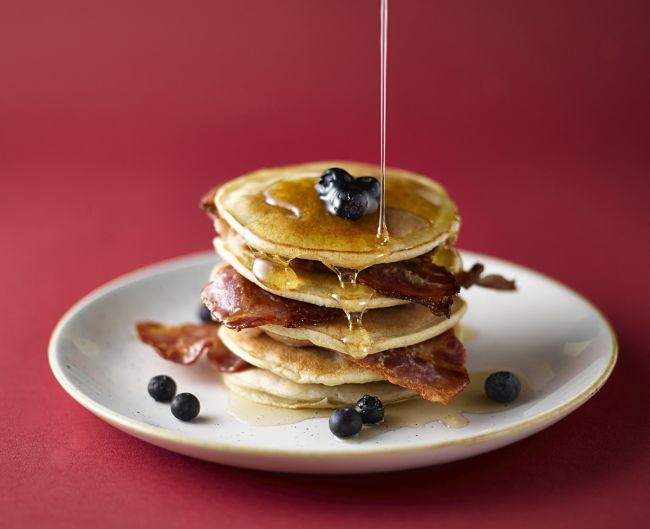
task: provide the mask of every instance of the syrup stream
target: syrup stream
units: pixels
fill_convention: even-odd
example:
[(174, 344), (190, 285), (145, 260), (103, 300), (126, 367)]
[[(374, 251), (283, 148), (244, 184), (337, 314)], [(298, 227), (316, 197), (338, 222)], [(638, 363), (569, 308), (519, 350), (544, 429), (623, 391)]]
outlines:
[(386, 225), (385, 208), (385, 183), (386, 161), (386, 78), (387, 56), (387, 29), (388, 7), (388, 0), (381, 0), (380, 15), (380, 122), (380, 175), (381, 185), (379, 211), (379, 223), (377, 233), (377, 237), (381, 244), (387, 244), (389, 237), (388, 229)]

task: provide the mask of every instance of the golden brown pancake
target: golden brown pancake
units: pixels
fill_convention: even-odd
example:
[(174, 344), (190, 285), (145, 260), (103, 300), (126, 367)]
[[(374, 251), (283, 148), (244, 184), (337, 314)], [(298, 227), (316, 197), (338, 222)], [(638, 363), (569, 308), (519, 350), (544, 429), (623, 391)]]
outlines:
[(345, 320), (337, 320), (316, 325), (291, 328), (282, 327), (277, 325), (265, 325), (261, 328), (280, 336), (297, 340), (306, 340), (316, 346), (326, 348), (358, 358), (386, 350), (413, 345), (438, 335), (455, 326), (460, 320), (466, 309), (466, 304), (458, 297), (454, 304), (450, 318), (435, 316), (424, 305), (410, 304), (368, 311), (363, 315), (363, 327), (350, 332)]
[(280, 256), (287, 259), (300, 258), (320, 261), (330, 266), (359, 269), (378, 263), (400, 261), (426, 253), (450, 238), (454, 238), (459, 228), (459, 220), (455, 206), (442, 186), (426, 177), (404, 170), (391, 168), (387, 169), (386, 192), (386, 217), (390, 238), (386, 245), (379, 245), (376, 233), (378, 222), (378, 212), (369, 214), (356, 221), (350, 221), (327, 213), (314, 187), (323, 171), (331, 167), (343, 167), (354, 176), (379, 176), (379, 166), (356, 162), (338, 161), (325, 161), (254, 171), (228, 182), (219, 189), (213, 201), (222, 225), (224, 221), (241, 236), (251, 248), (272, 256)]
[[(358, 284), (353, 287), (347, 285), (343, 289), (335, 272), (325, 267), (305, 266), (297, 262), (276, 262), (264, 257), (258, 257), (241, 236), (225, 224), (220, 233), (213, 241), (216, 252), (235, 268), (237, 272), (264, 289), (277, 295), (317, 305), (338, 308), (359, 312), (369, 309), (388, 307), (407, 303), (407, 301), (383, 295), (366, 286)], [(444, 267), (454, 273), (462, 271), (462, 261), (454, 248), (438, 249), (433, 257), (433, 263)]]
[(300, 384), (320, 384), (331, 386), (353, 383), (364, 383), (384, 380), (382, 376), (358, 366), (334, 351), (312, 346), (298, 346), (274, 339), (259, 329), (248, 329), (237, 331), (223, 327), (219, 329), (219, 336), (228, 349), (247, 362), (259, 368), (268, 370), (281, 377)]
[[(251, 250), (246, 247), (233, 245), (233, 239), (239, 236), (231, 237), (220, 236), (214, 239), (214, 245), (217, 253), (235, 268), (237, 272), (266, 290), (280, 296), (322, 306), (341, 308), (338, 299), (343, 298), (357, 311), (398, 305), (408, 302), (385, 296), (375, 292), (370, 288), (357, 285), (355, 289), (342, 289), (335, 273), (329, 270), (325, 271), (283, 267), (274, 274), (265, 274), (265, 270), (260, 271), (259, 266), (276, 268), (274, 263), (264, 260), (256, 259)], [(276, 284), (272, 279), (273, 275), (281, 278)], [(359, 303), (354, 307), (355, 296)], [(256, 276), (255, 268), (258, 268)]]

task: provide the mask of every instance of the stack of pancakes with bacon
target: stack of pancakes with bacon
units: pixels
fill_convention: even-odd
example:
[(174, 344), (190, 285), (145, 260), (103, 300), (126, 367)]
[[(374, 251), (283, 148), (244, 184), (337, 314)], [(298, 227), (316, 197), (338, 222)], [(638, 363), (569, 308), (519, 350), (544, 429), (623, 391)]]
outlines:
[(379, 167), (355, 162), (329, 161), (253, 171), (207, 193), (201, 204), (213, 219), (218, 234), (213, 244), (225, 262), (216, 267), (202, 293), (202, 300), (220, 326), (218, 336), (229, 352), (211, 355), (227, 366), (222, 380), (236, 394), (258, 403), (289, 408), (330, 408), (353, 404), (364, 394), (376, 395), (386, 404), (420, 396), (428, 401), (449, 403), (469, 381), (465, 365), (465, 351), (454, 330), (467, 307), (458, 294), (461, 287), (476, 283), (499, 287), (499, 278), (480, 278), (481, 266), (465, 273), (453, 245), (460, 225), (455, 206), (443, 188), (434, 181), (407, 171), (388, 169), (386, 181), (386, 218), (389, 240), (377, 240), (378, 212), (370, 213), (357, 220), (348, 220), (329, 213), (314, 187), (323, 171), (339, 166), (354, 176), (379, 176)]

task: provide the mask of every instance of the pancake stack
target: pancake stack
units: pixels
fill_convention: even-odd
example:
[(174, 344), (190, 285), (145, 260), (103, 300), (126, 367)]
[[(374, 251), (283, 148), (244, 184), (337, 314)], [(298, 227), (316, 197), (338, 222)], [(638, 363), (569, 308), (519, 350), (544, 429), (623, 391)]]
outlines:
[(460, 225), (455, 205), (440, 185), (425, 177), (399, 169), (387, 170), (385, 198), (388, 241), (377, 237), (379, 211), (370, 212), (353, 221), (330, 213), (315, 188), (322, 174), (330, 168), (342, 168), (354, 177), (369, 176), (380, 178), (378, 166), (354, 162), (328, 161), (254, 171), (233, 180), (205, 195), (202, 205), (213, 219), (217, 235), (213, 245), (224, 262), (215, 268), (201, 298), (215, 320), (221, 322), (219, 338), (247, 369), (223, 374), (224, 384), (237, 395), (258, 403), (287, 408), (332, 408), (354, 404), (364, 393), (379, 397), (386, 404), (419, 397), (447, 404), (468, 383), (464, 348), (453, 332), (467, 308), (458, 294), (462, 265), (454, 246)]

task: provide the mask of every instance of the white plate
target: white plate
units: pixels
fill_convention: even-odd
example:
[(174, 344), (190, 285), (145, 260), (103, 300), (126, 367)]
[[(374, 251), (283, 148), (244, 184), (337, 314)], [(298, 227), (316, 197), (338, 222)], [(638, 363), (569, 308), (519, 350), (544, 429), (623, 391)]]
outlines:
[[(143, 440), (182, 454), (229, 465), (267, 470), (306, 473), (360, 473), (412, 468), (458, 460), (501, 447), (530, 435), (554, 423), (588, 400), (605, 383), (615, 364), (617, 350), (616, 337), (604, 316), (582, 297), (556, 281), (525, 268), (490, 257), (464, 252), (465, 264), (481, 261), (488, 271), (517, 279), (517, 293), (497, 292), (475, 287), (463, 294), (470, 308), (464, 321), (474, 338), (467, 342), (469, 371), (510, 369), (524, 376), (531, 387), (527, 396), (499, 413), (468, 414), (469, 424), (462, 428), (449, 428), (438, 422), (391, 430), (389, 415), (384, 426), (372, 428), (355, 440), (341, 441), (329, 433), (327, 418), (315, 418), (288, 425), (254, 426), (243, 423), (229, 413), (229, 396), (205, 361), (186, 368), (164, 360), (136, 339), (133, 323), (146, 319), (172, 323), (195, 321), (200, 290), (218, 257), (206, 253), (183, 257), (143, 269), (115, 280), (86, 296), (67, 312), (53, 332), (48, 352), (52, 371), (65, 390), (88, 410), (116, 427)], [(193, 392), (201, 402), (201, 415), (193, 423), (184, 423), (173, 418), (168, 405), (155, 402), (147, 393), (148, 379), (163, 372), (176, 380), (179, 392)]]

